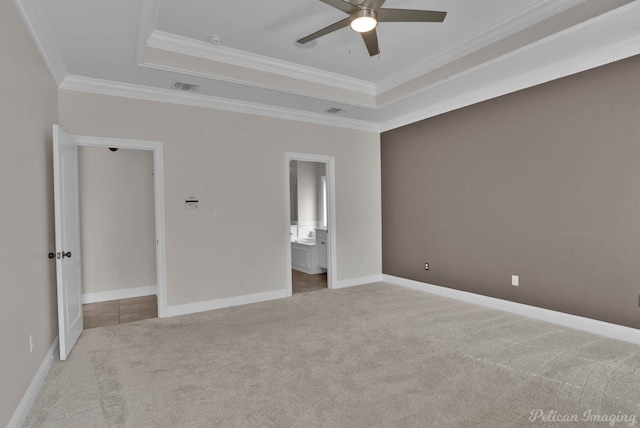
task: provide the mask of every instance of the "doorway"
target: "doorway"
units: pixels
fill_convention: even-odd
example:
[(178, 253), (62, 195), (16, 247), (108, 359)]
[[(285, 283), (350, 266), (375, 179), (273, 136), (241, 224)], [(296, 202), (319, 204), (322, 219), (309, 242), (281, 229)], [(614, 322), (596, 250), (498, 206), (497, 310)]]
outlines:
[(148, 150), (80, 146), (78, 150), (78, 170), (82, 281), (83, 324), (85, 329), (114, 325), (157, 317), (157, 277), (154, 198), (154, 165), (153, 152)]
[[(128, 282), (129, 287), (115, 292), (106, 291), (86, 294), (83, 303), (93, 305), (102, 300), (108, 307), (94, 307), (98, 313), (110, 317), (108, 322), (116, 323), (114, 317), (117, 312), (117, 323), (137, 320), (153, 316), (166, 317), (166, 256), (164, 216), (164, 176), (162, 144), (157, 142), (84, 136), (74, 136), (80, 150), (98, 150), (103, 154), (117, 156), (128, 154), (147, 159), (147, 164), (143, 169), (152, 174), (151, 184), (146, 182), (145, 186), (151, 185), (151, 194), (146, 193), (142, 196), (147, 199), (145, 203), (148, 218), (138, 218), (136, 227), (146, 227), (151, 226), (152, 230), (146, 230), (144, 235), (151, 238), (151, 244), (145, 246), (147, 256), (144, 263), (152, 267), (153, 272), (135, 273), (117, 263), (105, 275), (111, 275), (116, 282), (125, 282), (133, 276), (137, 278), (153, 278), (150, 284), (144, 280), (136, 285), (136, 279)], [(129, 199), (131, 210), (140, 209), (140, 204), (133, 199)], [(143, 220), (147, 224), (140, 224)]]
[(285, 236), (287, 284), (288, 296), (298, 293), (333, 287), (336, 282), (335, 237), (335, 169), (333, 156), (295, 153), (285, 153), (285, 211), (286, 223)]
[(53, 124), (54, 216), (56, 250), (49, 256), (56, 259), (56, 284), (58, 299), (58, 325), (60, 361), (66, 359), (83, 331), (81, 258), (79, 204), (78, 151), (80, 146), (90, 146), (119, 149), (140, 149), (153, 151), (154, 186), (155, 233), (158, 316), (166, 316), (166, 255), (164, 217), (163, 152), (161, 143), (135, 140), (118, 140), (107, 138), (72, 136), (68, 134), (58, 125)]

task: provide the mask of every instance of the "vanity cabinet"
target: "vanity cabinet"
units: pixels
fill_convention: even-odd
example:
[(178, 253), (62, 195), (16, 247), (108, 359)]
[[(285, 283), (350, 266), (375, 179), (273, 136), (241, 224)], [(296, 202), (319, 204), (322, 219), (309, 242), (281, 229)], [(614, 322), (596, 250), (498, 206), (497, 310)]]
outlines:
[(291, 242), (292, 262), (292, 268), (296, 270), (310, 274), (317, 274), (323, 271), (317, 266), (317, 245)]
[(328, 264), (327, 257), (328, 249), (327, 234), (327, 230), (321, 229), (316, 229), (316, 237), (317, 259), (317, 266), (326, 270)]

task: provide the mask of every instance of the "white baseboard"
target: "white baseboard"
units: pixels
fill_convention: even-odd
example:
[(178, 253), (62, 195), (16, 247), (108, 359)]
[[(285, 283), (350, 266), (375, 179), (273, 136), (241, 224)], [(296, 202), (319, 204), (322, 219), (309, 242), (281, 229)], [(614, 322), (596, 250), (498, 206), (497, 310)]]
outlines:
[(208, 311), (230, 307), (279, 299), (287, 297), (287, 289), (273, 291), (233, 297), (179, 305), (167, 306), (166, 316), (170, 317)]
[(640, 345), (640, 330), (615, 324), (551, 310), (514, 302), (439, 286), (398, 277), (382, 274), (383, 281), (393, 284), (431, 293), (512, 313), (567, 327), (592, 333)]
[(101, 302), (124, 299), (138, 297), (153, 295), (157, 295), (157, 286), (147, 286), (149, 287), (144, 287), (125, 289), (102, 292), (86, 293), (82, 295), (82, 304)]
[(383, 281), (382, 275), (370, 275), (372, 276), (361, 277), (344, 280), (340, 280), (333, 284), (333, 289), (337, 289), (344, 288), (366, 284)]
[(29, 412), (45, 380), (51, 366), (58, 351), (58, 338), (57, 336), (48, 351), (33, 379), (7, 426), (9, 428), (17, 428), (22, 427)]

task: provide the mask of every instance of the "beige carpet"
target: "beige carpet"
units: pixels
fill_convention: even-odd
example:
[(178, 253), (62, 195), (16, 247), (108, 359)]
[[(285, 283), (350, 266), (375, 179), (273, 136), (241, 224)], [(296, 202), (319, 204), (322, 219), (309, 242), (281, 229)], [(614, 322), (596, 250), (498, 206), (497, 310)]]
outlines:
[[(67, 362), (55, 362), (26, 422), (26, 427), (433, 427), (638, 426), (640, 422), (640, 347), (502, 312), (383, 283), (338, 290), (321, 290), (280, 300), (167, 319), (153, 319), (85, 331)], [(540, 409), (537, 420), (529, 420), (536, 409)]]

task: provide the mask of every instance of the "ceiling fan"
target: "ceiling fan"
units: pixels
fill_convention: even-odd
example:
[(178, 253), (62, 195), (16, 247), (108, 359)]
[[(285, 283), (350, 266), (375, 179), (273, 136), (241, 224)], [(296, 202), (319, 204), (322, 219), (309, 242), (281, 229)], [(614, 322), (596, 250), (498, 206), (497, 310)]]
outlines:
[(307, 36), (296, 42), (300, 44), (305, 44), (311, 41), (345, 27), (350, 26), (353, 31), (360, 32), (371, 57), (380, 54), (376, 27), (379, 22), (443, 22), (447, 12), (430, 11), (422, 10), (394, 9), (380, 8), (386, 0), (319, 0), (324, 3), (336, 8), (348, 14), (348, 17)]

